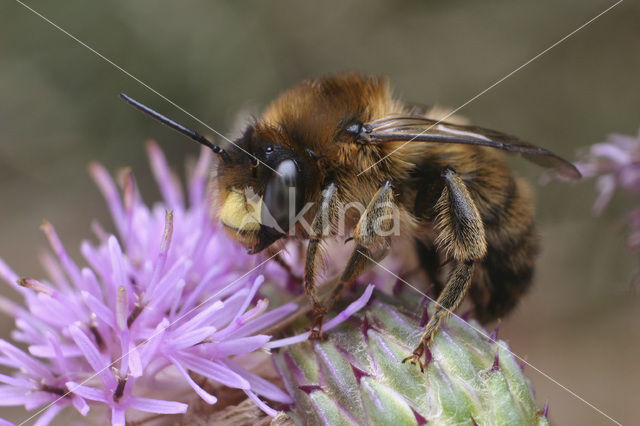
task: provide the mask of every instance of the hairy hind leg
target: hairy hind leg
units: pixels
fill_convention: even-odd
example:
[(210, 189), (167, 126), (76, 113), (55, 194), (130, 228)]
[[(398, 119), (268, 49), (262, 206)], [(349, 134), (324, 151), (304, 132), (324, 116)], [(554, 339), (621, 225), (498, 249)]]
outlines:
[(483, 224), (478, 211), (462, 179), (452, 169), (446, 169), (442, 174), (445, 184), (441, 195), (435, 207), (436, 214), (435, 227), (437, 232), (436, 241), (437, 246), (452, 257), (457, 263), (448, 281), (436, 302), (435, 312), (428, 321), (420, 340), (412, 355), (404, 359), (403, 363), (407, 361), (418, 364), (423, 372), (424, 366), (421, 359), (425, 352), (425, 348), (431, 343), (443, 320), (454, 310), (458, 307), (469, 289), (475, 262), (482, 259), (486, 255), (487, 246)]

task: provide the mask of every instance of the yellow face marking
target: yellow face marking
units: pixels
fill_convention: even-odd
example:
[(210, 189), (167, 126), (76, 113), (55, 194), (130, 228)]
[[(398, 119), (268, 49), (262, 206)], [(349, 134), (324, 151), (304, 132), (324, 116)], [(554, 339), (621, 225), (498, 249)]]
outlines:
[(247, 198), (241, 189), (233, 188), (228, 194), (223, 203), (220, 213), (220, 218), (224, 225), (233, 229), (246, 232), (258, 231), (260, 228), (260, 222), (262, 203), (262, 198), (257, 196)]

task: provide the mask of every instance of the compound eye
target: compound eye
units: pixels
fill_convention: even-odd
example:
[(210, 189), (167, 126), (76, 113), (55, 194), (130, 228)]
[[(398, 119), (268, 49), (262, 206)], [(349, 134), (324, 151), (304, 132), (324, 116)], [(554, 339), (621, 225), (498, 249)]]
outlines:
[(264, 197), (264, 203), (261, 215), (261, 223), (265, 226), (276, 229), (278, 232), (286, 233), (293, 224), (289, 223), (293, 219), (290, 215), (295, 215), (297, 205), (296, 198), (298, 174), (299, 175), (296, 163), (291, 158), (280, 162), (275, 169), (276, 172), (266, 186)]

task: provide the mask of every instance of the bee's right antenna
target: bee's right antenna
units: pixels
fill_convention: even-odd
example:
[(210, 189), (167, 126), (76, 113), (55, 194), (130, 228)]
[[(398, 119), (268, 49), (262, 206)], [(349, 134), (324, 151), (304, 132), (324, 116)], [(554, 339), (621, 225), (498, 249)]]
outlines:
[(152, 117), (162, 123), (197, 142), (211, 149), (214, 153), (218, 154), (225, 163), (229, 163), (232, 161), (226, 151), (211, 142), (203, 136), (196, 132), (185, 127), (162, 115), (157, 112), (133, 99), (125, 94), (121, 93), (120, 96), (123, 100), (135, 108)]

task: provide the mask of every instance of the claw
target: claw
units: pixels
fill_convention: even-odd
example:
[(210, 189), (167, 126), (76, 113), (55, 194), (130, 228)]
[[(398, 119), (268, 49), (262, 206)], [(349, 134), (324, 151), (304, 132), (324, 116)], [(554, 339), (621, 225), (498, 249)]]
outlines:
[(417, 363), (421, 371), (421, 373), (424, 373), (424, 365), (422, 361), (421, 360), (421, 356), (423, 355), (419, 355), (414, 353), (414, 354), (403, 359), (402, 361), (403, 365), (406, 361), (410, 361), (411, 364), (414, 365)]
[(309, 340), (324, 340), (326, 337), (325, 333), (322, 333), (322, 331), (318, 329), (312, 329), (309, 336)]
[[(430, 351), (427, 343), (420, 343), (414, 350), (411, 356), (406, 357), (402, 361), (403, 364), (408, 361), (413, 365), (418, 364), (422, 373), (424, 373), (425, 367), (428, 365), (432, 358), (431, 351)], [(420, 359), (424, 356), (424, 362)]]
[(311, 331), (309, 337), (310, 340), (321, 340), (325, 338), (325, 335), (322, 331), (322, 327), (327, 313), (326, 309), (320, 304), (315, 304), (313, 308), (313, 319)]

